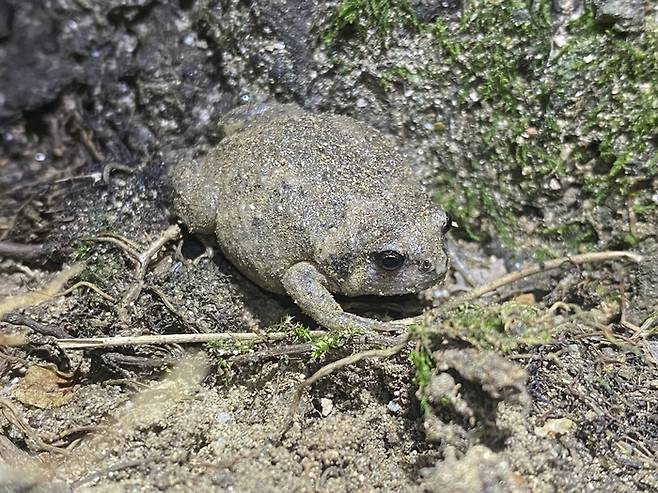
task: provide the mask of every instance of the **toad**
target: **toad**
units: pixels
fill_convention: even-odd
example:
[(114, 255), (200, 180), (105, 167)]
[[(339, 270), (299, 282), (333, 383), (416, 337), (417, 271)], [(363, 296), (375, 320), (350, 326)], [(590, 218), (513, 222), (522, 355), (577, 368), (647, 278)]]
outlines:
[(228, 115), (223, 126), (225, 136), (202, 162), (192, 161), (178, 163), (173, 172), (176, 212), (192, 232), (214, 234), (224, 256), (251, 281), (272, 292), (289, 295), (306, 314), (328, 329), (391, 330), (400, 327), (343, 311), (333, 294), (350, 296), (367, 295), (389, 296), (417, 292), (435, 284), (445, 276), (449, 264), (443, 240), (451, 224), (449, 216), (430, 199), (419, 180), (395, 148), (380, 132), (350, 117), (330, 114), (310, 114), (293, 105), (267, 105), (257, 104), (238, 108)]

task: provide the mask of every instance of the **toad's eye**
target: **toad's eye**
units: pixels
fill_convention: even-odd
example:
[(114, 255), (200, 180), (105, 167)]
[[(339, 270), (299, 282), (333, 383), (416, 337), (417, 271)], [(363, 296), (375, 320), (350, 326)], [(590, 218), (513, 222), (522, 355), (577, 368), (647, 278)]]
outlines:
[(442, 228), (442, 233), (445, 234), (451, 229), (453, 221), (452, 217), (450, 215), (446, 214), (446, 221), (443, 227)]
[(386, 251), (378, 252), (375, 256), (376, 261), (379, 266), (383, 269), (388, 271), (392, 271), (400, 269), (404, 264), (405, 260), (405, 256), (395, 251), (388, 250)]

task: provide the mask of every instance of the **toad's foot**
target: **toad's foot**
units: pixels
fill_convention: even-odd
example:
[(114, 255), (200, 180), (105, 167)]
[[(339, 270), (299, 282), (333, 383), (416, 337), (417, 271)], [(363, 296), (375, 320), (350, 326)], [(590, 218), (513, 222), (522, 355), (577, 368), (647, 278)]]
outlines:
[(294, 265), (287, 271), (282, 280), (283, 285), (287, 292), (301, 309), (305, 313), (325, 327), (332, 330), (353, 330), (395, 332), (403, 331), (404, 327), (396, 324), (383, 322), (345, 312), (325, 286), (327, 281), (324, 275), (317, 270), (315, 266), (307, 262), (301, 262)]

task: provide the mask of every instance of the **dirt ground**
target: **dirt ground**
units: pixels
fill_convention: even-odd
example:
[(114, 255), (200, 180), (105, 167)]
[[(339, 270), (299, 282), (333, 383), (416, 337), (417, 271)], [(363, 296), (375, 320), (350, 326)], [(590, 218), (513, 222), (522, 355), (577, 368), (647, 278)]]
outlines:
[[(365, 17), (343, 26), (337, 2), (112, 0), (104, 2), (45, 0), (32, 2), (0, 2), (0, 486), (0, 491), (396, 491), (467, 492), (658, 491), (658, 268), (656, 214), (655, 132), (614, 125), (616, 134), (646, 140), (620, 176), (602, 148), (607, 127), (573, 116), (557, 144), (583, 154), (588, 166), (566, 157), (571, 182), (562, 175), (535, 176), (497, 164), (498, 143), (482, 146), (482, 128), (499, 116), (497, 100), (479, 100), (470, 112), (450, 102), (463, 82), (456, 64), (446, 64), (450, 77), (430, 81), (398, 71), (400, 61), (423, 58), (430, 42), (428, 31), (414, 31), (414, 22), (458, 23), (466, 14), (460, 2), (372, 2), (387, 12), (379, 18), (357, 1), (343, 2)], [(479, 180), (509, 184), (490, 200), (480, 193), (480, 212), (473, 213), (470, 193), (443, 204), (463, 226), (452, 233), (458, 255), (478, 284), (562, 254), (624, 249), (642, 257), (564, 266), (512, 283), (479, 298), (447, 307), (468, 289), (462, 274), (453, 271), (444, 285), (409, 298), (341, 300), (357, 312), (390, 320), (425, 314), (410, 331), (409, 343), (397, 348), (400, 338), (354, 334), (308, 338), (308, 329), (319, 330), (288, 299), (260, 291), (216, 253), (208, 256), (200, 239), (174, 226), (168, 171), (177, 160), (201, 156), (220, 139), (219, 115), (243, 101), (264, 100), (294, 101), (309, 110), (351, 114), (389, 134), (437, 196), (450, 176), (461, 190), (475, 190)], [(643, 43), (657, 17), (655, 11), (641, 1), (642, 12), (615, 10), (610, 2), (572, 3), (599, 23), (592, 40), (623, 34), (625, 43)], [(255, 332), (258, 342), (216, 338), (208, 343), (140, 344), (74, 346), (72, 339)], [(361, 351), (383, 351), (347, 365), (304, 387), (303, 381), (325, 365)], [(545, 116), (574, 100), (582, 114), (595, 94), (581, 87), (545, 108)], [(497, 201), (520, 218), (511, 241), (498, 227)], [(557, 9), (546, 27), (550, 35), (563, 36), (569, 12)], [(585, 174), (614, 178), (602, 203)], [(642, 75), (638, 75), (645, 109), (656, 114)], [(524, 44), (519, 60), (539, 58), (539, 47)], [(523, 21), (532, 11), (502, 1)], [(438, 110), (428, 121), (428, 105), (439, 97)], [(541, 77), (558, 74), (564, 56)], [(390, 28), (381, 43), (363, 43), (362, 35), (377, 39)], [(571, 228), (554, 233), (561, 217)], [(447, 132), (431, 133), (439, 124), (448, 121)], [(527, 81), (533, 69), (519, 62)], [(522, 159), (535, 160), (534, 147)], [(645, 15), (645, 34), (637, 25)]]

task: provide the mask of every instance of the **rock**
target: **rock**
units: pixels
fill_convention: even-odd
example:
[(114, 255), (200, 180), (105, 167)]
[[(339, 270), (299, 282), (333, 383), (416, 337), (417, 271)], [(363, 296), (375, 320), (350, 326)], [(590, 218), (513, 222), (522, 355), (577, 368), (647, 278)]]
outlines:
[(37, 365), (33, 365), (28, 368), (26, 373), (14, 389), (12, 395), (16, 400), (26, 405), (33, 406), (42, 409), (46, 409), (60, 406), (69, 402), (74, 395), (77, 388), (64, 378), (50, 369), (42, 367)]
[(320, 401), (321, 409), (321, 413), (323, 417), (326, 417), (330, 415), (333, 411), (334, 405), (333, 407), (333, 402), (331, 399), (325, 398), (321, 398)]
[(568, 418), (558, 418), (556, 419), (548, 419), (543, 426), (534, 428), (535, 434), (540, 437), (544, 438), (567, 434), (575, 428), (577, 424)]
[(643, 23), (643, 13), (644, 5), (642, 0), (594, 0), (595, 10), (595, 22), (602, 26), (613, 27), (623, 32), (628, 31), (636, 31), (641, 30)]
[(450, 491), (454, 493), (478, 493), (482, 492), (495, 493), (517, 493), (529, 491), (522, 477), (513, 471), (508, 462), (485, 446), (477, 445), (468, 450), (463, 457), (457, 458), (455, 451), (451, 449), (447, 449), (445, 460), (438, 463), (433, 469), (425, 470), (426, 478), (423, 482), (423, 491), (436, 492)]
[(0, 60), (7, 69), (0, 71), (0, 118), (14, 116), (25, 110), (32, 110), (53, 101), (59, 95), (63, 88), (74, 81), (80, 74), (80, 69), (66, 54), (65, 41), (53, 42), (54, 34), (62, 29), (62, 20), (51, 12), (39, 7), (38, 2), (18, 2), (15, 7), (0, 7), (0, 39), (8, 38), (0, 47)]
[(552, 0), (551, 5), (553, 10), (556, 14), (569, 16), (583, 8), (583, 0)]
[(433, 22), (444, 14), (457, 12), (461, 10), (462, 6), (462, 0), (411, 0), (409, 4), (415, 16), (422, 22)]

